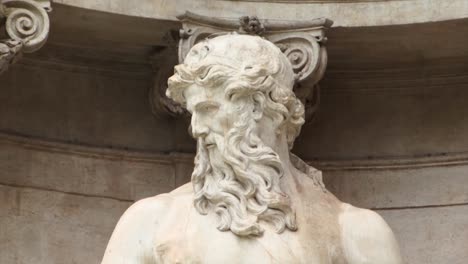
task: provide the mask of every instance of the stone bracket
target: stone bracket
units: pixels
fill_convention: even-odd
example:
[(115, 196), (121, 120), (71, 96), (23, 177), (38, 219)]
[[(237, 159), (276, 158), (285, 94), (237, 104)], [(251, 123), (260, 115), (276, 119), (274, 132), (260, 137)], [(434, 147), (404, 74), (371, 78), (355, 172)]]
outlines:
[(325, 31), (332, 25), (332, 21), (322, 18), (306, 21), (280, 21), (260, 20), (255, 17), (250, 17), (244, 16), (237, 20), (233, 19), (226, 19), (207, 17), (195, 14), (190, 12), (187, 12), (177, 18), (181, 20), (183, 28), (180, 30), (179, 53), (179, 63), (182, 63), (187, 54), (193, 45), (204, 39), (235, 32), (243, 34), (251, 34), (260, 35), (280, 47), (292, 64), (298, 82), (310, 79), (315, 82), (321, 78), (326, 67), (326, 50), (323, 44), (326, 42)]
[(167, 87), (167, 80), (174, 72), (174, 66), (177, 65), (177, 47), (177, 40), (178, 42), (177, 32), (168, 32), (164, 38), (167, 45), (163, 50), (159, 50), (149, 58), (153, 69), (153, 84), (149, 91), (149, 101), (151, 108), (153, 114), (158, 117), (163, 117), (168, 115), (173, 117), (180, 116), (189, 116), (187, 110), (177, 103), (165, 95)]
[[(327, 54), (325, 46), (326, 40), (325, 31), (332, 26), (332, 21), (324, 18), (315, 19), (307, 21), (286, 21), (260, 20), (255, 17), (244, 16), (239, 19), (233, 19), (217, 18), (198, 15), (187, 11), (186, 13), (177, 17), (182, 23), (178, 51), (178, 57), (179, 63), (182, 63), (190, 49), (197, 43), (205, 39), (234, 32), (241, 34), (251, 34), (261, 36), (277, 45), (289, 59), (291, 63), (295, 74), (296, 84), (294, 88), (297, 97), (305, 104), (306, 110), (306, 119), (309, 120), (315, 111), (319, 101), (318, 81), (323, 77), (327, 63)], [(165, 90), (166, 87), (159, 87)]]
[(50, 25), (48, 13), (52, 10), (50, 0), (0, 0), (0, 27), (5, 27), (7, 38), (0, 41), (0, 73), (6, 71), (9, 65), (17, 61), (21, 57), (22, 53), (31, 53), (41, 48), (45, 43), (49, 33)]

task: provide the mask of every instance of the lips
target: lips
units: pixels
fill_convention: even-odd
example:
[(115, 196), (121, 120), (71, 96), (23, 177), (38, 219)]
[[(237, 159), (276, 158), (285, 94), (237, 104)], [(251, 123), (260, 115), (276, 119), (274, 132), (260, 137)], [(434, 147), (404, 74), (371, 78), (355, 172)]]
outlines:
[(215, 135), (211, 134), (212, 135), (207, 135), (207, 136), (203, 138), (201, 142), (202, 144), (205, 148), (212, 148), (217, 146), (216, 142), (218, 141), (216, 140), (215, 139)]
[(205, 147), (207, 148), (211, 148), (217, 145), (214, 143), (205, 143)]
[(215, 146), (216, 146), (215, 142), (213, 142), (215, 141), (209, 138), (205, 138), (204, 145), (207, 148), (211, 148)]

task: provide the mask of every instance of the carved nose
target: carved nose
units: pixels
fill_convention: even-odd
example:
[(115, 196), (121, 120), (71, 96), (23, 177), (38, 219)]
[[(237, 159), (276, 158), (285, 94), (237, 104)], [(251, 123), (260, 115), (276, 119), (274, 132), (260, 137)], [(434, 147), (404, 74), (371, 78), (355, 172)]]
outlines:
[(195, 138), (203, 138), (207, 136), (209, 132), (209, 128), (201, 122), (200, 121), (194, 113), (192, 116), (191, 124), (191, 128), (192, 136)]
[(200, 138), (200, 137), (204, 138), (208, 135), (209, 129), (205, 126), (197, 125), (193, 126), (192, 124), (192, 136), (196, 138)]

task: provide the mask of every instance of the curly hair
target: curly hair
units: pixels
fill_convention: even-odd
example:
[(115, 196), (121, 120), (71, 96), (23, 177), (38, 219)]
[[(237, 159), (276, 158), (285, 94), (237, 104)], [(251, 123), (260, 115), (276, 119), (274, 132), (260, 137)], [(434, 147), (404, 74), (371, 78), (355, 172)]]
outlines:
[[(251, 96), (264, 102), (264, 113), (278, 123), (278, 134), (284, 127), (286, 131), (286, 137), (290, 150), (293, 146), (294, 140), (299, 134), (304, 121), (304, 107), (301, 101), (297, 99), (293, 91), (294, 75), (291, 64), (284, 54), (272, 43), (257, 36), (243, 35), (225, 35), (201, 42), (192, 48), (184, 63), (175, 67), (175, 74), (168, 81), (167, 96), (180, 104), (185, 105), (184, 90), (189, 86), (195, 84), (207, 88), (224, 87), (226, 100), (236, 100), (240, 97)], [(226, 37), (229, 37), (228, 52), (218, 52), (217, 46), (226, 45)], [(249, 41), (248, 46), (243, 44)]]

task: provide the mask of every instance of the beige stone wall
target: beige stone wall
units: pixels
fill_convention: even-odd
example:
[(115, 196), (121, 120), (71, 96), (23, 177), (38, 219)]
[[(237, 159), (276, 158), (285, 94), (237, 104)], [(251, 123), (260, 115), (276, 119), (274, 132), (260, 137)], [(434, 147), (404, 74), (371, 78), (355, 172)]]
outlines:
[(54, 0), (55, 3), (83, 8), (133, 16), (165, 20), (177, 20), (176, 16), (186, 11), (196, 12), (207, 16), (228, 17), (237, 17), (241, 15), (257, 15), (264, 18), (286, 20), (296, 19), (303, 20), (319, 17), (326, 17), (335, 21), (336, 25), (349, 27), (419, 23), (434, 21), (463, 18), (467, 17), (468, 3), (464, 0), (436, 1), (426, 0), (407, 0), (403, 1), (393, 0), (218, 0), (214, 2), (210, 0), (176, 0), (172, 1), (156, 0), (139, 0), (138, 5), (131, 5), (125, 0), (82, 0), (78, 1), (72, 0)]
[[(149, 60), (168, 45), (175, 45), (166, 39), (168, 29), (179, 28), (172, 14), (164, 20), (139, 18), (145, 12), (157, 15), (155, 8), (137, 10), (134, 5), (122, 10), (108, 1), (59, 1), (110, 12), (106, 13), (55, 4), (51, 17), (52, 25), (49, 41), (40, 51), (27, 56), (0, 77), (0, 264), (99, 263), (108, 239), (119, 217), (132, 202), (141, 198), (172, 190), (189, 179), (192, 166), (192, 154), (195, 143), (187, 136), (187, 124), (184, 120), (162, 115), (152, 116), (148, 96), (155, 72)], [(320, 110), (312, 123), (306, 124), (293, 152), (323, 170), (327, 187), (343, 201), (378, 211), (390, 224), (400, 242), (406, 264), (465, 264), (468, 258), (468, 107), (466, 103), (468, 78), (468, 33), (468, 20), (413, 25), (351, 28), (334, 28), (329, 31), (329, 66), (323, 82)], [(320, 4), (321, 10), (309, 5), (298, 14), (301, 18), (313, 13), (338, 17), (353, 13), (360, 18), (338, 21), (338, 25), (368, 25), (411, 22), (411, 17), (368, 17), (358, 10), (338, 8)], [(436, 12), (413, 17), (420, 22), (446, 19), (444, 5), (457, 11), (452, 18), (463, 17), (466, 1), (453, 1), (449, 4), (427, 5), (421, 0), (416, 3)], [(259, 3), (247, 2), (245, 6), (230, 9), (229, 15), (244, 15), (246, 6), (257, 6), (258, 10), (279, 18), (283, 15), (296, 13), (294, 8), (272, 10), (259, 8)], [(412, 1), (385, 1), (397, 9)], [(203, 1), (196, 9), (209, 15), (207, 2)], [(361, 3), (365, 11), (372, 12), (372, 6), (386, 3)], [(235, 1), (218, 1), (231, 7)], [(143, 1), (150, 6), (158, 1)], [(374, 11), (387, 12), (391, 9), (379, 9)]]
[(400, 244), (405, 263), (465, 263), (468, 258), (467, 244), (468, 238), (468, 163), (465, 155), (461, 161), (457, 159), (452, 161), (439, 157), (429, 161), (422, 161), (417, 159), (393, 161), (391, 165), (386, 161), (382, 161), (380, 165), (346, 164), (335, 166), (324, 167), (324, 177), (327, 187), (342, 200), (357, 206), (374, 209), (383, 216), (395, 233)]
[(99, 263), (110, 235), (121, 214), (136, 200), (172, 190), (183, 182), (187, 181), (190, 174), (192, 157), (183, 155), (153, 155), (74, 145), (8, 135), (0, 132), (0, 244), (2, 248), (0, 252), (0, 263), (10, 264), (51, 263)]
[(7, 264), (52, 263), (98, 263), (111, 233), (119, 217), (129, 205), (129, 202), (99, 197), (65, 193), (55, 190), (0, 184), (0, 242), (2, 249), (0, 255), (0, 262)]
[[(0, 134), (0, 208), (1, 244), (9, 250), (0, 253), (0, 263), (97, 263), (101, 257), (108, 239), (119, 217), (130, 204), (137, 199), (168, 191), (189, 180), (192, 166), (192, 156), (179, 154), (165, 155), (113, 150), (102, 148), (79, 146), (4, 134)], [(326, 184), (340, 199), (358, 206), (375, 209), (387, 220), (399, 240), (406, 263), (464, 263), (468, 257), (466, 249), (468, 224), (467, 183), (468, 158), (462, 156), (452, 160), (438, 157), (429, 159), (375, 161), (370, 164), (359, 160), (352, 163), (334, 162), (311, 162), (323, 170)]]

